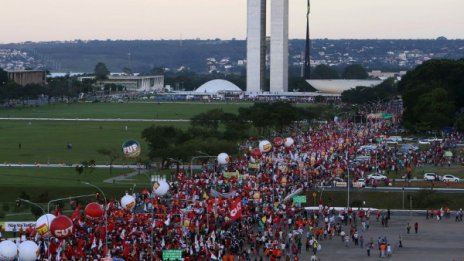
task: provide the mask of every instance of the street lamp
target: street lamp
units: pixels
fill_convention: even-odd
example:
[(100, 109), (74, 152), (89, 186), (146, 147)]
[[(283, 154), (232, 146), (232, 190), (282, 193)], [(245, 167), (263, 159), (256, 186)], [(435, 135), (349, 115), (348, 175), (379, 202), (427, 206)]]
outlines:
[(206, 156), (196, 156), (192, 157), (190, 164), (190, 178), (194, 177), (193, 176), (193, 162), (195, 159), (206, 158), (216, 158), (216, 156), (212, 156), (208, 155), (209, 156), (204, 155)]
[[(184, 165), (182, 161), (174, 159), (175, 158), (168, 158), (168, 160), (169, 160), (176, 163), (176, 172), (179, 173), (180, 168), (180, 164), (182, 164), (183, 169), (184, 167)], [(172, 181), (172, 175), (170, 175), (171, 177), (171, 183)]]
[(349, 160), (348, 151), (346, 152), (347, 168), (347, 212), (349, 208), (350, 198), (350, 164)]
[(47, 204), (47, 213), (50, 213), (50, 204), (53, 202), (57, 202), (63, 200), (70, 199), (68, 200), (77, 198), (90, 197), (95, 196), (95, 194), (88, 194), (86, 195), (70, 196), (70, 197), (54, 199), (49, 201)]
[[(104, 217), (105, 225), (105, 246), (107, 250), (108, 248), (108, 229), (107, 214), (107, 199), (105, 194), (102, 189), (101, 189), (97, 186), (88, 182), (80, 182), (82, 183), (89, 186), (96, 188), (99, 192), (101, 192), (104, 198), (104, 209), (105, 213)], [(107, 252), (107, 256), (110, 256), (110, 252), (108, 250)]]
[[(50, 229), (51, 223), (49, 219), (48, 220), (48, 215), (46, 215), (46, 213), (44, 209), (39, 205), (38, 204), (28, 200), (20, 198), (17, 199), (21, 201), (37, 207), (42, 210), (42, 212), (45, 217), (47, 221), (47, 225), (48, 229)], [(47, 257), (49, 255), (49, 251), (48, 248), (49, 248), (45, 242), (47, 242), (49, 246), (50, 245), (50, 241), (49, 243), (50, 237), (48, 237), (47, 239), (46, 237), (44, 244), (46, 245), (47, 249), (46, 253)]]

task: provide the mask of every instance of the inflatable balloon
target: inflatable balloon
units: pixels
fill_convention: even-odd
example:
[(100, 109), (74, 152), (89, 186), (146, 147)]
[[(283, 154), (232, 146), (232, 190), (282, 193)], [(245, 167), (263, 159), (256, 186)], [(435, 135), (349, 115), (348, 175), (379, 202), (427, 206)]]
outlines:
[(122, 149), (125, 156), (126, 157), (130, 159), (132, 159), (136, 158), (140, 155), (141, 151), (141, 147), (139, 143), (137, 141), (133, 140), (127, 140), (129, 141), (125, 141), (122, 145)]
[(62, 215), (60, 215), (55, 218), (52, 222), (50, 228), (50, 230), (53, 236), (59, 239), (64, 239), (72, 235), (73, 229), (73, 225), (72, 221), (69, 217)]
[(226, 153), (221, 153), (217, 156), (217, 160), (219, 164), (223, 165), (229, 163), (230, 159), (228, 154)]
[(0, 242), (0, 260), (5, 261), (10, 261), (15, 260), (17, 253), (17, 248), (16, 244), (9, 240), (5, 240), (5, 241)]
[(125, 196), (121, 198), (121, 204), (124, 209), (129, 210), (133, 209), (135, 206), (135, 198), (133, 196), (126, 194)]
[(154, 193), (158, 196), (165, 196), (168, 191), (170, 187), (168, 183), (164, 180), (161, 180), (154, 183), (153, 188)]
[(285, 139), (284, 146), (288, 148), (289, 147), (291, 147), (294, 143), (294, 142), (293, 138), (289, 137)]
[(36, 231), (42, 236), (46, 235), (48, 234), (50, 230), (50, 226), (51, 222), (55, 219), (55, 215), (51, 214), (46, 214), (39, 217), (39, 218), (36, 222)]
[(37, 258), (38, 245), (34, 242), (29, 240), (21, 243), (19, 247), (18, 259), (21, 261), (35, 261)]
[(264, 152), (269, 152), (272, 148), (272, 144), (267, 140), (262, 140), (264, 141), (260, 141), (259, 146), (260, 151), (266, 153)]
[(253, 158), (257, 159), (261, 158), (262, 154), (260, 149), (258, 148), (256, 148), (252, 150), (251, 153), (250, 153)]
[(283, 145), (284, 143), (284, 139), (281, 137), (276, 137), (273, 139), (274, 145), (274, 146), (279, 147)]
[(87, 206), (85, 208), (85, 213), (87, 218), (92, 219), (97, 219), (101, 218), (104, 214), (104, 212), (103, 207), (99, 204), (95, 202), (94, 202), (87, 204)]

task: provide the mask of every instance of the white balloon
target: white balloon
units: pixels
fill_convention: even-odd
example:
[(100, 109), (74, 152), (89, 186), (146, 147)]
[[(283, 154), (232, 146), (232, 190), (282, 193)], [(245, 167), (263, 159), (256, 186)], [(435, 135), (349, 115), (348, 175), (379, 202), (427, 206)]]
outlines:
[(125, 196), (121, 198), (121, 204), (124, 209), (130, 210), (135, 207), (135, 198), (133, 196), (129, 195), (126, 194)]
[(294, 143), (294, 142), (293, 138), (289, 137), (285, 139), (284, 146), (288, 148), (289, 147), (291, 147)]
[(5, 240), (5, 241), (0, 242), (0, 260), (3, 261), (10, 261), (14, 260), (17, 254), (17, 248), (16, 244), (9, 240)]
[(259, 144), (259, 148), (262, 153), (265, 152), (269, 152), (272, 148), (272, 144), (267, 140), (261, 140)]
[(158, 196), (162, 196), (166, 195), (170, 187), (168, 183), (164, 180), (160, 180), (160, 181), (155, 182), (153, 187), (154, 189), (154, 193)]
[(54, 218), (55, 220), (55, 215), (51, 214), (46, 214), (39, 217), (40, 218), (36, 221), (36, 225), (35, 227), (37, 231), (40, 235), (47, 235), (50, 231), (50, 225), (53, 220)]
[(29, 240), (21, 243), (18, 250), (19, 250), (19, 252), (18, 257), (20, 261), (34, 261), (37, 259), (37, 255), (38, 245), (34, 242)]
[(217, 160), (219, 164), (223, 165), (229, 163), (230, 159), (228, 154), (226, 153), (221, 153), (217, 156)]

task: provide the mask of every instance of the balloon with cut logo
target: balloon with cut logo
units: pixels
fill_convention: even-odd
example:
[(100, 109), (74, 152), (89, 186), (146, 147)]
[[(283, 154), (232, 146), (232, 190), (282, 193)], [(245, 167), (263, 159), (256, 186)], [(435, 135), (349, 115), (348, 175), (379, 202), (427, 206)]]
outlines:
[(160, 181), (156, 181), (153, 186), (153, 190), (156, 196), (162, 196), (166, 195), (170, 187), (168, 183), (164, 180), (158, 180)]
[(127, 194), (121, 198), (121, 204), (124, 209), (128, 210), (132, 210), (135, 206), (135, 198), (132, 196)]
[(95, 202), (90, 202), (92, 203), (87, 204), (84, 211), (86, 215), (86, 217), (93, 220), (101, 218), (104, 214), (104, 211), (103, 206)]
[(274, 146), (279, 147), (283, 145), (284, 143), (284, 139), (281, 137), (276, 137), (273, 139), (274, 145)]
[(37, 260), (38, 245), (35, 242), (28, 240), (21, 243), (18, 249), (18, 259), (21, 261), (33, 261)]
[(50, 225), (52, 221), (56, 218), (55, 215), (51, 214), (46, 214), (39, 217), (40, 218), (36, 221), (36, 225), (35, 228), (39, 235), (44, 236), (49, 234), (50, 230)]
[(221, 153), (217, 156), (217, 160), (219, 164), (224, 165), (229, 163), (230, 159), (229, 155), (226, 153)]
[(262, 140), (261, 142), (260, 140), (259, 146), (259, 150), (263, 153), (269, 152), (272, 148), (272, 144), (267, 140)]
[(289, 137), (285, 139), (284, 146), (288, 148), (289, 147), (291, 147), (294, 143), (294, 142), (293, 138)]
[(50, 230), (53, 236), (59, 239), (64, 239), (72, 235), (73, 231), (73, 225), (72, 220), (68, 217), (63, 215), (59, 215), (61, 216), (58, 216), (52, 221), (50, 226)]
[(0, 260), (5, 261), (11, 261), (15, 260), (17, 253), (17, 247), (15, 243), (9, 240), (5, 240), (5, 241), (0, 242)]

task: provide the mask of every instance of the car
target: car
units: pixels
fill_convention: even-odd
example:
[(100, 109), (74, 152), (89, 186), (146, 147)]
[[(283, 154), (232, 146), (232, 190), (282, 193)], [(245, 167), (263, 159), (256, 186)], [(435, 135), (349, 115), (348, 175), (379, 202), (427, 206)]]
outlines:
[(441, 179), (442, 178), (438, 175), (434, 173), (425, 173), (423, 178), (424, 178), (425, 181), (440, 181)]
[(375, 173), (373, 174), (369, 174), (367, 177), (368, 180), (372, 180), (371, 179), (379, 181), (379, 180), (382, 181), (387, 179), (387, 176), (381, 174)]
[(459, 178), (455, 176), (450, 174), (447, 174), (442, 177), (442, 181), (447, 182), (460, 182), (460, 178)]
[(420, 140), (417, 142), (421, 145), (430, 145), (431, 144), (429, 140)]
[(358, 179), (353, 183), (353, 187), (359, 187), (363, 188), (366, 187), (366, 180), (364, 178), (360, 178)]

